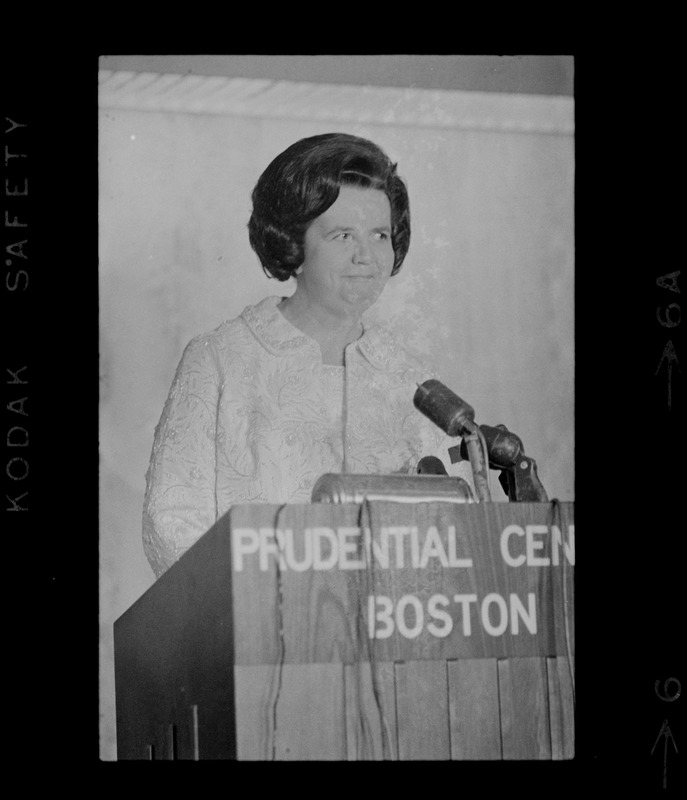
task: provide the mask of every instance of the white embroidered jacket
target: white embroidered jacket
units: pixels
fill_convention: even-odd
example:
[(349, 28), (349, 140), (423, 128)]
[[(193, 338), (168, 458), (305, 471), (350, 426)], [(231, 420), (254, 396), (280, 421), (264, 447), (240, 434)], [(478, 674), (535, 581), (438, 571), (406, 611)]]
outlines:
[[(271, 297), (246, 308), (240, 316), (192, 339), (185, 349), (157, 427), (147, 476), (143, 518), (144, 551), (158, 578), (235, 503), (308, 503), (316, 480), (325, 473), (415, 473), (418, 459), (431, 454), (441, 458), (450, 473), (473, 482), (467, 461), (451, 466), (446, 448), (456, 443), (413, 407), (416, 385), (435, 375), (405, 349), (391, 332), (377, 325), (365, 325), (362, 337), (345, 348), (345, 368), (323, 366), (318, 344), (289, 323), (277, 308), (281, 298)], [(340, 370), (343, 396), (338, 415), (332, 413), (331, 374)]]

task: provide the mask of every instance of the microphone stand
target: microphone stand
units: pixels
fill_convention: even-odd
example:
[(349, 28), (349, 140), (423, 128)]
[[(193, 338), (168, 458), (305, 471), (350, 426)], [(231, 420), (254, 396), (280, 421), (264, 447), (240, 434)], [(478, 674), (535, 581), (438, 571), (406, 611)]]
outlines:
[(467, 455), (471, 465), (478, 502), (491, 502), (488, 475), (489, 467), (501, 470), (499, 480), (510, 501), (531, 502), (548, 502), (547, 494), (537, 475), (536, 464), (533, 459), (525, 455), (521, 440), (503, 425), (492, 428), (477, 425), (474, 421), (474, 409), (439, 381), (435, 379), (430, 379), (418, 385), (413, 401), (416, 408), (450, 436), (461, 436), (463, 441), (459, 446), (449, 448), (449, 455), (453, 464)]
[(486, 442), (482, 433), (474, 421), (474, 409), (439, 381), (435, 379), (430, 379), (418, 385), (413, 400), (415, 407), (443, 430), (450, 436), (461, 436), (466, 446), (472, 470), (478, 502), (491, 502), (488, 480), (488, 466), (485, 460)]
[(484, 457), (484, 452), (478, 426), (470, 420), (464, 420), (463, 423), (464, 428), (463, 441), (465, 443), (471, 467), (476, 491), (478, 498), (478, 502), (491, 502), (491, 498), (488, 477), (488, 466)]
[[(535, 460), (525, 455), (522, 441), (502, 424), (495, 427), (478, 426), (487, 441), (487, 450), (489, 454), (489, 468), (500, 471), (499, 482), (510, 502), (548, 502), (548, 496), (537, 474), (537, 466)], [(473, 460), (464, 437), (462, 445), (449, 448), (449, 454), (452, 464), (466, 458)]]
[(532, 458), (522, 454), (516, 464), (507, 469), (503, 469), (499, 477), (500, 483), (511, 502), (548, 502), (548, 496), (538, 477), (536, 463)]

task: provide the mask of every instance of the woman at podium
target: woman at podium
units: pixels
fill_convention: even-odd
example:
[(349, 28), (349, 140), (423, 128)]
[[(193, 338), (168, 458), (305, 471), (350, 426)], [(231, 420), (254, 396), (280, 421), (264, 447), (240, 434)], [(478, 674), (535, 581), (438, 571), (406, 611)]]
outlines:
[(386, 328), (365, 322), (364, 315), (402, 266), (410, 244), (409, 200), (405, 184), (387, 155), (373, 142), (341, 132), (300, 139), (275, 158), (261, 175), (252, 194), (253, 208), (248, 227), (250, 242), (266, 274), (282, 282), (294, 276), (297, 288), (289, 297), (268, 297), (215, 329), (192, 339), (183, 353), (156, 431), (146, 483), (142, 537), (147, 558), (158, 578), (235, 503), (308, 503), (316, 480), (325, 473), (415, 473), (419, 459), (430, 454), (442, 458), (449, 472), (472, 481), (467, 461), (450, 466), (446, 448), (454, 442), (412, 406), (416, 385), (436, 375)]

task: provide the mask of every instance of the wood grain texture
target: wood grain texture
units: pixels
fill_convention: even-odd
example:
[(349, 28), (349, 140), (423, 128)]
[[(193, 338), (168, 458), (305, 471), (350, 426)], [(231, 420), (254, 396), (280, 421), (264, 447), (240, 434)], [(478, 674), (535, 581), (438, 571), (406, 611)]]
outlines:
[(396, 710), (395, 666), (390, 662), (377, 663), (360, 662), (357, 664), (345, 665), (345, 702), (347, 749), (348, 760), (398, 760), (398, 736)]
[(572, 759), (575, 753), (574, 685), (574, 660), (563, 657), (547, 659), (547, 672), (550, 714), (551, 736), (552, 759), (557, 760)]
[[(390, 568), (297, 570), (277, 568), (277, 558), (269, 557), (260, 570), (257, 553), (241, 572), (233, 569), (233, 525), (269, 530), (279, 510), (279, 527), (302, 533), (308, 526), (355, 531), (360, 510), (354, 506), (238, 507), (223, 518), (114, 624), (119, 759), (146, 759), (152, 749), (155, 759), (337, 760), (426, 759), (566, 759), (574, 756), (574, 663), (573, 566), (561, 554), (558, 564), (529, 566), (504, 563), (500, 533), (506, 525), (535, 526), (542, 532), (536, 558), (548, 558), (545, 526), (573, 524), (572, 506), (557, 508), (555, 516), (548, 504), (492, 504), (500, 508), (431, 503), (408, 508), (382, 502), (365, 521), (376, 535), (383, 525), (416, 527), (420, 549), (431, 525), (442, 531), (455, 527), (455, 548), (473, 559), (473, 567), (445, 567), (435, 558), (422, 567), (392, 564)], [(465, 631), (463, 606), (445, 607), (454, 627), (445, 637), (428, 632), (428, 597), (440, 593), (452, 600), (454, 595), (535, 596), (538, 628), (495, 631), (501, 613), (498, 603), (485, 612), (471, 606), (471, 631)], [(397, 604), (402, 597), (418, 598), (394, 619), (393, 636), (370, 639), (367, 597), (382, 594)], [(511, 541), (513, 556), (526, 552), (526, 537), (516, 532)], [(425, 608), (424, 625), (415, 628)]]
[(404, 760), (450, 760), (450, 746), (447, 669), (445, 661), (416, 661), (395, 664), (399, 751), (399, 759)]
[(501, 760), (502, 754), (497, 663), (496, 659), (466, 659), (447, 662), (449, 698), (451, 745), (451, 759), (456, 760)]
[(343, 664), (285, 665), (235, 666), (237, 744), (238, 758), (242, 760), (346, 760), (346, 748)]
[[(371, 517), (363, 521), (378, 546), (384, 538), (384, 529), (401, 528), (415, 531), (416, 548), (422, 553), (432, 528), (437, 529), (445, 552), (453, 548), (455, 559), (472, 559), (472, 566), (442, 566), (438, 557), (431, 557), (423, 567), (410, 564), (411, 535), (400, 538), (388, 535), (391, 565), (383, 568), (374, 558), (362, 568), (342, 568), (294, 570), (285, 562), (277, 566), (276, 548), (260, 564), (260, 552), (246, 553), (240, 569), (232, 571), (236, 664), (275, 663), (280, 657), (277, 631), (281, 623), (289, 645), (283, 658), (290, 663), (341, 661), (354, 664), (362, 657), (359, 618), (366, 618), (369, 595), (391, 597), (395, 602), (405, 595), (414, 595), (423, 607), (427, 624), (429, 598), (442, 595), (454, 626), (449, 636), (435, 637), (424, 628), (418, 637), (405, 637), (396, 630), (387, 638), (375, 638), (370, 647), (377, 662), (469, 658), (566, 655), (574, 652), (573, 601), (573, 565), (568, 564), (562, 546), (557, 551), (558, 564), (542, 564), (553, 556), (553, 538), (548, 532), (552, 523), (562, 528), (564, 540), (573, 521), (572, 504), (561, 504), (554, 517), (550, 504), (519, 503), (467, 504), (434, 503), (410, 505), (379, 502), (372, 504)], [(317, 504), (288, 506), (280, 512), (278, 530), (291, 536), (300, 559), (305, 551), (305, 541), (316, 528), (326, 542), (346, 530), (352, 547), (361, 544), (360, 507), (353, 505)], [(233, 532), (259, 532), (273, 542), (276, 506), (238, 506), (230, 511)], [(481, 602), (497, 593), (507, 604), (507, 625), (496, 634), (484, 628)], [(531, 597), (535, 602), (537, 630), (530, 631), (511, 605), (515, 602), (528, 611)], [(507, 540), (511, 556), (523, 561), (514, 566), (503, 558), (502, 531), (513, 524), (520, 531)], [(538, 531), (530, 554), (542, 562), (532, 566), (523, 562), (528, 546), (524, 532), (529, 526)], [(462, 607), (455, 595), (476, 597), (469, 607), (471, 630), (466, 632)], [(401, 567), (395, 563), (395, 547), (402, 539), (406, 557)], [(493, 626), (498, 627), (501, 611), (493, 603), (488, 611)], [(349, 564), (363, 555), (360, 548), (347, 556)], [(280, 621), (275, 613), (279, 597), (283, 614)]]
[(498, 661), (499, 695), (501, 718), (502, 751), (504, 760), (534, 760), (551, 758), (551, 749), (548, 698), (548, 689), (545, 659), (539, 658), (512, 658)]

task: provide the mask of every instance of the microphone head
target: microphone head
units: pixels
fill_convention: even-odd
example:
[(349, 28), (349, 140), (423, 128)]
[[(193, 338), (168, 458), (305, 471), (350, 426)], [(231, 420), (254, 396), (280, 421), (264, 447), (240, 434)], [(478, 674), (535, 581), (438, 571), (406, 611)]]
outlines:
[(461, 436), (474, 430), (474, 409), (439, 381), (435, 379), (430, 379), (418, 385), (413, 401), (415, 407), (451, 437)]
[[(503, 424), (494, 427), (483, 425), (478, 426), (484, 436), (489, 457), (489, 466), (493, 469), (509, 469), (514, 467), (518, 461), (524, 454), (524, 448), (521, 439), (515, 434), (509, 431)], [(464, 459), (468, 459), (468, 453), (465, 441), (460, 444), (460, 456)]]
[(490, 462), (497, 468), (512, 468), (524, 454), (524, 449), (522, 441), (517, 435), (509, 431), (505, 425), (500, 424), (491, 429), (486, 426), (480, 426), (487, 442)]

